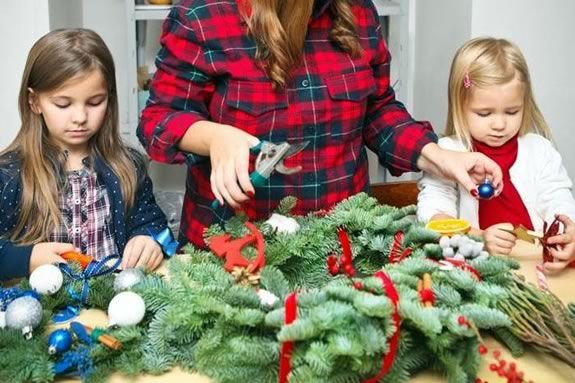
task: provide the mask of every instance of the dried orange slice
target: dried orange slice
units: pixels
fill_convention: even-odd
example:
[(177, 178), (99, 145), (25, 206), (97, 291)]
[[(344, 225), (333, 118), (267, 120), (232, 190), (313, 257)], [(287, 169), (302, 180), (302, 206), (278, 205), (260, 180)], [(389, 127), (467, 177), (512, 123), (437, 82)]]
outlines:
[(438, 220), (433, 220), (427, 223), (426, 226), (427, 229), (434, 231), (440, 234), (449, 236), (457, 234), (463, 234), (467, 233), (470, 229), (470, 224), (466, 220), (460, 219), (440, 219)]

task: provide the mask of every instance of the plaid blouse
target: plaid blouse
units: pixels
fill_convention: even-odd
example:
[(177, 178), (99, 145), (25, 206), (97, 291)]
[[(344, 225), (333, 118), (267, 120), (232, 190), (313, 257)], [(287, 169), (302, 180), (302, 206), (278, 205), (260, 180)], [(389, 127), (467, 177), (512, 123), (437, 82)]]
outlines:
[(310, 21), (301, 64), (292, 70), (285, 89), (274, 89), (261, 65), (254, 58), (256, 47), (254, 40), (248, 36), (246, 24), (238, 12), (237, 0), (183, 0), (174, 6), (163, 24), (162, 47), (156, 59), (157, 70), (152, 80), (150, 97), (138, 128), (138, 137), (153, 160), (169, 163), (188, 163), (188, 173), (180, 231), (180, 241), (187, 240), (198, 246), (205, 246), (202, 235), (207, 226), (229, 217), (234, 212), (227, 206), (212, 210), (210, 205), (214, 197), (210, 185), (211, 166), (208, 158), (183, 152), (178, 149), (178, 143), (189, 127), (197, 121), (208, 120), (237, 127), (261, 139), (277, 143), (287, 141), (295, 143), (307, 140), (311, 143), (302, 151), (285, 162), (288, 167), (301, 165), (303, 170), (293, 175), (272, 174), (267, 184), (256, 189), (255, 198), (244, 204), (243, 208), (251, 219), (267, 218), (283, 197), (290, 195), (299, 198), (294, 213), (299, 214), (329, 207), (354, 194), (368, 189), (368, 167), (366, 147), (378, 154), (380, 163), (395, 175), (414, 170), (422, 148), (437, 139), (428, 123), (414, 121), (401, 103), (397, 101), (390, 83), (390, 56), (383, 39), (376, 10), (371, 0), (356, 0), (351, 2), (363, 55), (353, 58), (333, 44), (328, 37), (332, 22), (328, 0), (316, 10)]
[(84, 169), (67, 172), (66, 192), (60, 194), (59, 204), (62, 215), (62, 224), (54, 230), (50, 237), (50, 241), (69, 243), (80, 249), (82, 253), (87, 254), (98, 260), (110, 255), (118, 253), (110, 227), (109, 222), (111, 217), (109, 196), (105, 186), (98, 183), (96, 171), (84, 166)]

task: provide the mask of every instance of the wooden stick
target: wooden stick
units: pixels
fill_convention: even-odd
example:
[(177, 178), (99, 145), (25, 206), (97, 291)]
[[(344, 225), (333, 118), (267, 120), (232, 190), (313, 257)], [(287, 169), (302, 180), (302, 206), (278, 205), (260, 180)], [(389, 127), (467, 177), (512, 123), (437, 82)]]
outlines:
[[(101, 343), (114, 350), (118, 350), (122, 347), (122, 343), (116, 338), (110, 335), (106, 334), (103, 334), (98, 337), (98, 341)], [(87, 333), (91, 336), (93, 330), (90, 326), (84, 325), (85, 328)]]
[[(432, 286), (432, 284), (431, 275), (428, 273), (424, 273), (423, 276), (422, 290), (431, 290)], [(430, 301), (426, 301), (425, 303), (425, 307), (430, 307), (432, 306), (432, 302)]]

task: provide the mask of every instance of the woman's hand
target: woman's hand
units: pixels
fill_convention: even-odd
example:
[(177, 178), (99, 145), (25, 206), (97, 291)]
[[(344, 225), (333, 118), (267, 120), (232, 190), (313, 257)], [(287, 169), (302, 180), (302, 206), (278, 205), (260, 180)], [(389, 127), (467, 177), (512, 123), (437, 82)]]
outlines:
[(126, 245), (122, 257), (121, 269), (124, 269), (138, 267), (145, 267), (150, 270), (155, 270), (161, 263), (163, 259), (163, 254), (160, 246), (152, 237), (144, 235), (137, 235), (130, 239)]
[(544, 267), (545, 271), (553, 273), (564, 269), (570, 262), (575, 261), (575, 224), (571, 219), (564, 215), (558, 215), (557, 218), (564, 226), (564, 233), (553, 236), (547, 239), (547, 245), (557, 245), (556, 249), (550, 247), (550, 254), (554, 257), (554, 262), (548, 262), (544, 263)]
[(212, 171), (210, 177), (212, 193), (222, 206), (225, 201), (236, 210), (244, 202), (254, 195), (255, 191), (249, 179), (249, 149), (259, 144), (259, 139), (235, 127), (208, 121), (198, 121), (189, 128), (182, 138), (178, 146), (181, 150), (210, 157)]
[(510, 223), (499, 223), (491, 226), (484, 230), (482, 234), (485, 242), (485, 248), (490, 254), (509, 255), (512, 249), (515, 245), (517, 239), (515, 235), (509, 232), (513, 230), (513, 225)]
[(68, 243), (52, 242), (42, 242), (44, 243), (39, 243), (33, 246), (29, 263), (29, 272), (31, 273), (38, 267), (45, 264), (66, 263), (66, 261), (59, 255), (64, 253), (78, 251), (73, 245)]
[(500, 167), (492, 160), (480, 153), (474, 152), (459, 152), (443, 149), (433, 142), (432, 144), (425, 145), (417, 162), (418, 167), (422, 170), (427, 171), (437, 176), (457, 181), (460, 184), (467, 189), (470, 194), (477, 198), (477, 186), (482, 183), (488, 178), (495, 189), (495, 196), (501, 193), (503, 188), (502, 173)]
[(221, 205), (226, 201), (231, 207), (237, 209), (244, 202), (254, 195), (255, 191), (249, 177), (249, 170), (250, 148), (258, 144), (259, 139), (239, 129), (226, 125), (221, 125), (214, 130), (214, 136), (210, 139), (209, 152), (212, 170), (210, 179), (212, 191)]

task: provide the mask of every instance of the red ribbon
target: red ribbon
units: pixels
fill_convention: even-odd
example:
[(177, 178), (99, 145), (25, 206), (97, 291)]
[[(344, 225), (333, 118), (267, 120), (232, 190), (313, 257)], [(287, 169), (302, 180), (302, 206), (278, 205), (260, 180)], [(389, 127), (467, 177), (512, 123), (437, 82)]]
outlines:
[[(392, 366), (396, 356), (399, 343), (400, 329), (400, 318), (398, 308), (399, 295), (391, 279), (382, 271), (378, 271), (374, 276), (380, 279), (388, 297), (392, 302), (394, 306), (394, 310), (392, 316), (392, 320), (396, 328), (396, 330), (389, 340), (389, 351), (384, 357), (380, 372), (374, 377), (364, 381), (364, 383), (376, 383), (385, 376)], [(291, 371), (291, 359), (294, 347), (294, 341), (283, 342), (281, 347), (279, 373), (278, 379), (279, 383), (288, 383), (288, 376)], [(287, 296), (284, 304), (285, 310), (285, 316), (284, 321), (286, 325), (293, 323), (297, 317), (297, 294), (293, 292)]]
[[(279, 383), (288, 383), (288, 376), (291, 371), (291, 359), (294, 346), (294, 341), (283, 342), (282, 344), (280, 356), (279, 377)], [(296, 292), (293, 292), (287, 296), (284, 304), (285, 310), (285, 324), (288, 325), (295, 321), (297, 317), (297, 296)]]
[(389, 351), (384, 357), (382, 367), (379, 373), (374, 377), (363, 382), (366, 383), (376, 383), (386, 375), (390, 368), (391, 368), (396, 356), (399, 343), (400, 329), (400, 318), (398, 310), (398, 306), (399, 296), (397, 291), (394, 286), (393, 281), (382, 271), (375, 272), (375, 277), (379, 278), (382, 282), (387, 295), (394, 305), (394, 311), (392, 315), (392, 319), (396, 327), (396, 330), (389, 340)]
[(396, 263), (401, 261), (411, 254), (413, 250), (412, 248), (407, 248), (401, 251), (401, 244), (404, 238), (404, 234), (401, 230), (395, 233), (393, 242), (391, 250), (389, 256), (389, 263)]

